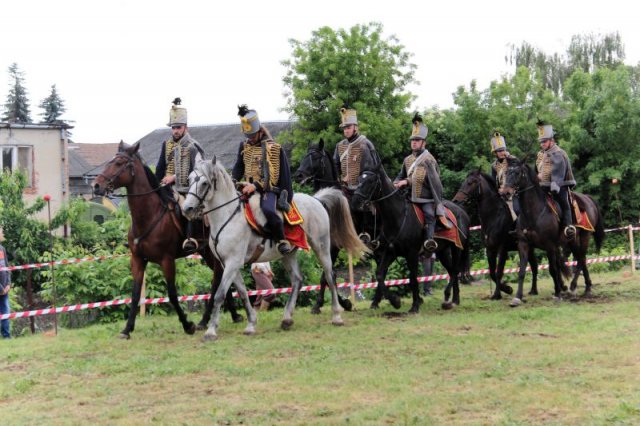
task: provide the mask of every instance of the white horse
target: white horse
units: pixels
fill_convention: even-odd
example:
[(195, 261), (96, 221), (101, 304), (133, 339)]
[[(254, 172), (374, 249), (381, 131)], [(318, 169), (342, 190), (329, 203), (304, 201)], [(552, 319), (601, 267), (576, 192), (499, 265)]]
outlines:
[[(292, 282), (292, 291), (286, 305), (281, 327), (288, 330), (293, 324), (292, 315), (302, 283), (302, 275), (296, 258), (297, 250), (282, 257), (274, 244), (267, 240), (263, 251), (257, 259), (251, 259), (264, 238), (253, 231), (245, 218), (244, 206), (229, 173), (214, 160), (199, 162), (189, 176), (190, 188), (183, 206), (184, 214), (191, 218), (197, 216), (203, 209), (209, 220), (211, 233), (209, 243), (214, 254), (225, 267), (220, 286), (215, 293), (213, 313), (210, 325), (204, 336), (204, 340), (216, 340), (221, 308), (230, 285), (234, 282), (246, 309), (249, 322), (243, 334), (254, 335), (257, 318), (249, 300), (240, 270), (248, 261), (259, 262), (273, 261), (283, 257), (283, 262)], [(331, 290), (332, 304), (332, 324), (344, 325), (333, 275), (330, 248), (332, 243), (359, 257), (366, 249), (357, 236), (352, 222), (347, 200), (338, 189), (326, 189), (318, 192), (314, 197), (301, 193), (296, 193), (293, 199), (304, 221), (301, 225), (313, 250), (320, 262)], [(257, 222), (264, 225), (266, 220), (259, 206), (259, 196), (251, 196), (250, 203)]]

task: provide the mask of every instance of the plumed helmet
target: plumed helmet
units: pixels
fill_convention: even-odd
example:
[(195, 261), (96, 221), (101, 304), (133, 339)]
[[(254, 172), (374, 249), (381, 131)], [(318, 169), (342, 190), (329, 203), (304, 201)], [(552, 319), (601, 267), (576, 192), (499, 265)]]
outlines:
[(418, 139), (425, 140), (428, 134), (428, 130), (427, 126), (423, 122), (423, 120), (419, 113), (416, 112), (412, 120), (413, 126), (411, 135), (409, 139), (410, 141)]
[(492, 152), (502, 151), (506, 150), (506, 144), (505, 139), (498, 131), (494, 131), (494, 132), (491, 139), (491, 144)]
[(340, 128), (343, 128), (350, 125), (358, 125), (357, 117), (357, 113), (355, 109), (351, 109), (345, 104), (340, 110), (341, 117), (341, 121)]
[(168, 126), (179, 125), (187, 125), (187, 109), (181, 105), (181, 99), (178, 97), (173, 100), (173, 104), (170, 110), (170, 118)]
[(261, 124), (257, 112), (253, 110), (248, 109), (247, 104), (242, 105), (238, 106), (238, 115), (240, 118), (241, 125), (241, 129), (243, 133), (246, 137), (250, 137), (256, 133), (260, 130)]
[(555, 138), (554, 137), (554, 133), (552, 125), (546, 124), (542, 121), (538, 121), (537, 125), (538, 129), (538, 138), (539, 142), (543, 142), (549, 139)]

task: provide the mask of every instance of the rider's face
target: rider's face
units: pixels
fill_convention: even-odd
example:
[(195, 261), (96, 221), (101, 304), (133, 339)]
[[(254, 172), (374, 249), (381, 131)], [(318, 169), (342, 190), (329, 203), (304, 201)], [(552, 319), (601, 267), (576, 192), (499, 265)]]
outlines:
[(415, 152), (425, 148), (425, 140), (423, 139), (412, 139), (411, 142), (411, 150)]
[(175, 125), (171, 126), (172, 135), (174, 140), (177, 141), (183, 137), (186, 131), (186, 125)]
[(357, 132), (357, 128), (356, 125), (351, 124), (343, 127), (343, 133), (345, 137), (345, 138), (349, 139), (350, 138)]

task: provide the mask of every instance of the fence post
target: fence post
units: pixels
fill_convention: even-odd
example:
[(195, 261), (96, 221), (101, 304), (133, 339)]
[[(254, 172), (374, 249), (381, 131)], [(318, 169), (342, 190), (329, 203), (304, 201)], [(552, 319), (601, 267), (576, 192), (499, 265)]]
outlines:
[(636, 265), (635, 256), (634, 242), (633, 231), (633, 225), (629, 224), (628, 227), (629, 241), (630, 245), (631, 261), (631, 275), (635, 274)]
[(351, 253), (348, 253), (348, 268), (349, 272), (350, 292), (351, 299), (354, 303), (356, 302), (354, 284), (354, 279), (353, 262)]

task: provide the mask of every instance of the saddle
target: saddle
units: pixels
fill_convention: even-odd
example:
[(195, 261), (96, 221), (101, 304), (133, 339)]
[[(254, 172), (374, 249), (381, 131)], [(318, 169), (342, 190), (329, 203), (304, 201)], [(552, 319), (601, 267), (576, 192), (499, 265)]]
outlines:
[[(581, 228), (589, 232), (596, 232), (593, 226), (591, 223), (584, 207), (579, 204), (577, 195), (576, 197), (572, 191), (569, 191), (569, 201), (572, 208), (572, 217), (573, 225), (579, 228)], [(547, 194), (546, 197), (547, 204), (559, 222), (561, 217), (559, 216), (560, 208), (557, 202), (553, 198), (551, 194)]]
[[(207, 247), (210, 232), (207, 218), (199, 218), (191, 221), (191, 229), (192, 233), (191, 237), (195, 239), (198, 243), (198, 247)], [(179, 230), (183, 236), (186, 235), (188, 220), (182, 213), (182, 209), (178, 203), (174, 201), (170, 201), (168, 204), (169, 211), (173, 213), (171, 216), (174, 224)]]
[[(463, 249), (463, 245), (461, 239), (459, 229), (457, 223), (457, 219), (451, 210), (445, 206), (444, 206), (446, 217), (440, 216), (437, 217), (434, 235), (435, 239), (447, 240), (453, 242), (459, 249)], [(425, 221), (423, 211), (417, 204), (413, 203), (413, 209), (422, 227), (424, 227)]]
[[(302, 249), (306, 251), (310, 249), (305, 233), (301, 225), (304, 220), (293, 200), (290, 205), (290, 210), (286, 213), (281, 211), (284, 227), (285, 238), (294, 246)], [(259, 235), (265, 238), (271, 238), (271, 233), (265, 228), (266, 220), (259, 207), (259, 197), (252, 196), (245, 203), (245, 218), (250, 227)]]

